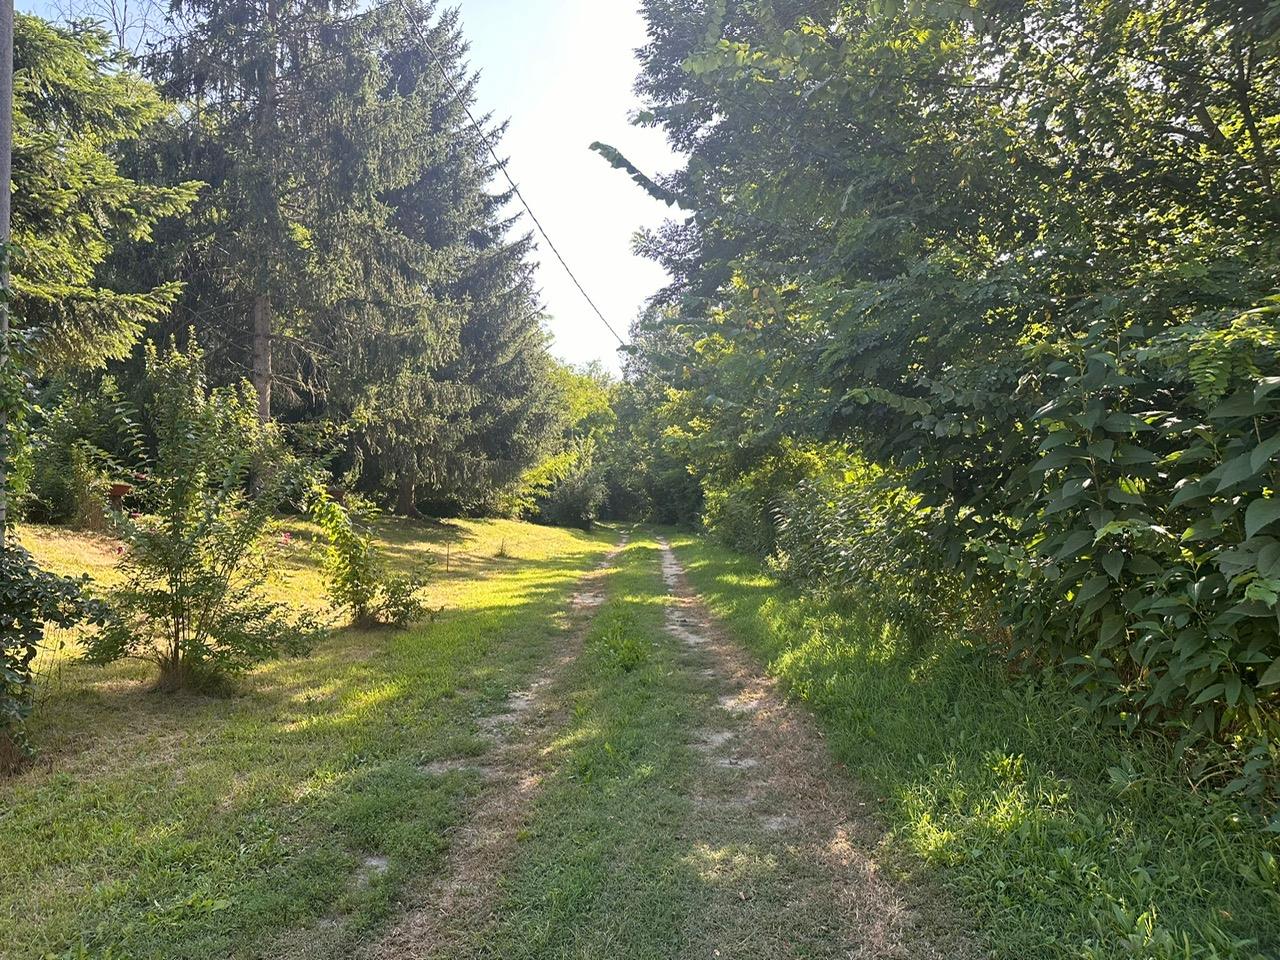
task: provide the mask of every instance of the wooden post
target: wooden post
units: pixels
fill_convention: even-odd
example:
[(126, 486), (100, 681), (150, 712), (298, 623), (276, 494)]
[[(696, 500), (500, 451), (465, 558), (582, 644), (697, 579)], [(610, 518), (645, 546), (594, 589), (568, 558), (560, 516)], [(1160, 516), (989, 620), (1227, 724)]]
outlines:
[[(9, 287), (8, 247), (11, 239), (11, 193), (13, 118), (13, 64), (14, 0), (0, 0), (0, 244), (3, 248), (3, 254), (0, 258), (0, 285), (7, 294)], [(0, 457), (0, 550), (7, 549), (9, 484), (8, 469), (8, 442), (4, 446), (4, 455)], [(7, 360), (9, 351), (10, 329), (9, 305), (7, 299), (0, 303), (0, 359)], [(7, 441), (8, 411), (0, 408), (0, 436)]]
[[(265, 296), (259, 296), (254, 299), (252, 311), (253, 325), (252, 380), (258, 396), (258, 411), (260, 423), (270, 423), (272, 412), (272, 387), (273, 375), (272, 314), (270, 300)], [(12, 0), (0, 0), (0, 2), (12, 2)]]

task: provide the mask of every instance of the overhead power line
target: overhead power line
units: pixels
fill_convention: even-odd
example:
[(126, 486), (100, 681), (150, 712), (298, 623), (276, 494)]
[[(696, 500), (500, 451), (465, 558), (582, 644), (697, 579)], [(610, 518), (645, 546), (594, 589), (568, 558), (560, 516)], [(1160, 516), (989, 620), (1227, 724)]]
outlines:
[(480, 138), (497, 167), (533, 223), (542, 238), (588, 305), (621, 346), (627, 346), (626, 342), (596, 304), (551, 238), (507, 169), (507, 163), (500, 158), (492, 140), (477, 120), (453, 77), (406, 5), (406, 18), (422, 44), (431, 56), (454, 96), (461, 105), (474, 130)]

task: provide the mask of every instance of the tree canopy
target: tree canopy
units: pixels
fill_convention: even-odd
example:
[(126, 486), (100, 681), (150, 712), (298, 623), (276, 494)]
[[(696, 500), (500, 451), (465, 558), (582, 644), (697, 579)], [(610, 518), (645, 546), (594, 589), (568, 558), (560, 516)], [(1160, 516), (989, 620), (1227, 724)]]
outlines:
[(15, 96), (13, 238), (18, 253), (12, 278), (17, 326), (27, 331), (41, 370), (48, 372), (98, 366), (126, 357), (143, 330), (166, 313), (180, 291), (173, 281), (133, 284), (115, 267), (114, 256), (124, 246), (150, 242), (158, 222), (188, 213), (200, 185), (187, 172), (169, 180), (143, 180), (129, 176), (122, 166), (124, 151), (175, 115), (150, 83), (127, 70), (103, 30), (85, 24), (63, 27), (20, 13), (15, 22)]
[[(788, 524), (793, 543), (829, 544), (827, 571), (851, 564), (869, 582), (895, 566), (964, 577), (1004, 613), (1023, 655), (1066, 665), (1092, 704), (1128, 726), (1170, 724), (1188, 737), (1241, 736), (1259, 748), (1276, 725), (1280, 661), (1274, 614), (1280, 579), (1275, 466), (1280, 407), (1275, 407), (1278, 215), (1275, 166), (1280, 134), (1276, 5), (1144, 0), (981, 0), (977, 3), (721, 2), (695, 5), (648, 0), (641, 123), (660, 125), (688, 162), (649, 188), (685, 212), (641, 243), (676, 279), (637, 328), (639, 364), (665, 387), (648, 402), (703, 490), (759, 503), (755, 528)], [(871, 483), (893, 504), (899, 522), (877, 525), (859, 485)], [(850, 538), (889, 537), (882, 552), (849, 550)], [(816, 469), (844, 479), (831, 488), (804, 479)], [(794, 465), (766, 477), (759, 466), (778, 456)], [(827, 517), (815, 504), (844, 500), (850, 510)], [(823, 466), (796, 459), (807, 444)]]

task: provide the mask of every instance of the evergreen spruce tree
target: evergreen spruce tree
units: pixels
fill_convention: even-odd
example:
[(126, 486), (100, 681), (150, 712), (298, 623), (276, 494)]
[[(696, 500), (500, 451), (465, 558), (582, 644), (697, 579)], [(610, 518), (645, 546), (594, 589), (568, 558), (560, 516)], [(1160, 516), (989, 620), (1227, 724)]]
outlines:
[(316, 360), (306, 334), (313, 317), (358, 291), (362, 278), (350, 234), (371, 235), (378, 223), (377, 189), (387, 172), (384, 145), (402, 132), (395, 122), (396, 98), (383, 96), (384, 65), (378, 60), (378, 11), (361, 14), (354, 3), (307, 0), (230, 1), (176, 0), (173, 10), (180, 28), (148, 60), (149, 69), (166, 94), (184, 105), (184, 121), (163, 153), (166, 163), (192, 170), (209, 184), (195, 215), (170, 244), (188, 288), (174, 316), (174, 327), (193, 326), (227, 373), (248, 370), (259, 397), (259, 418), (270, 419), (277, 384), (287, 384), (293, 402)]
[(114, 268), (114, 255), (122, 244), (149, 242), (158, 221), (186, 213), (199, 186), (183, 171), (166, 181), (140, 182), (121, 171), (122, 151), (169, 118), (170, 110), (150, 84), (126, 68), (104, 31), (84, 25), (61, 27), (22, 13), (15, 21), (15, 109), (13, 231), (16, 255), (13, 278), (15, 324), (30, 342), (38, 370), (47, 374), (100, 365), (127, 355), (143, 328), (165, 314), (179, 290), (168, 278), (156, 277), (153, 283), (131, 283)]
[(385, 95), (398, 99), (403, 162), (378, 197), (385, 214), (359, 285), (376, 294), (344, 302), (317, 336), (342, 367), (333, 374), (331, 396), (353, 419), (370, 484), (392, 487), (398, 513), (415, 514), (421, 502), (473, 510), (489, 505), (503, 488), (512, 486), (540, 454), (555, 418), (544, 412), (549, 395), (546, 341), (532, 280), (529, 237), (509, 239), (516, 222), (503, 214), (510, 197), (488, 191), (496, 171), (486, 138), (471, 121), (475, 77), (466, 71), (466, 49), (455, 10), (436, 17), (435, 2), (384, 10), (382, 60), (389, 70)]
[(434, 487), (433, 497), (452, 499), (469, 509), (487, 508), (519, 482), (523, 473), (546, 452), (561, 424), (553, 381), (553, 363), (547, 351), (547, 338), (533, 285), (530, 237), (508, 239), (514, 224), (500, 216), (508, 197), (502, 194), (485, 197), (486, 224), (472, 232), (467, 268), (457, 288), (469, 311), (462, 331), (460, 355), (448, 373), (468, 389), (469, 407), (465, 412), (469, 427), (465, 443), (445, 452), (435, 473), (451, 485)]
[(159, 338), (195, 330), (215, 379), (228, 383), (249, 374), (259, 394), (259, 416), (342, 426), (364, 487), (391, 494), (401, 513), (415, 513), (420, 502), (479, 510), (490, 505), (539, 457), (552, 430), (546, 340), (533, 284), (532, 244), (506, 212), (510, 197), (490, 189), (497, 171), (488, 140), (502, 135), (486, 116), (472, 121), (476, 79), (466, 65), (467, 48), (456, 11), (439, 11), (436, 0), (404, 0), (367, 9), (297, 0), (272, 0), (266, 5), (179, 0), (176, 32), (147, 63), (165, 91), (184, 105), (180, 122), (134, 159), (141, 175), (156, 180), (189, 169), (208, 182), (194, 216), (166, 233), (163, 258), (141, 257), (135, 267), (147, 278), (177, 275), (186, 283), (172, 318), (152, 331)]

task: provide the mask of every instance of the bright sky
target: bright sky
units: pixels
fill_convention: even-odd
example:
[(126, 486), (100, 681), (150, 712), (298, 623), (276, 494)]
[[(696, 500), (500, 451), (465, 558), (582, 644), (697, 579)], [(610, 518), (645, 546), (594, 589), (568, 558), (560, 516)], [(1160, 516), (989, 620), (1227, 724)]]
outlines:
[[(632, 127), (627, 118), (639, 105), (631, 90), (638, 68), (633, 52), (646, 41), (644, 23), (638, 11), (639, 0), (444, 0), (461, 7), (473, 68), (480, 71), (479, 107), (511, 122), (499, 154), (510, 159), (509, 170), (554, 242), (609, 321), (625, 338), (644, 301), (666, 282), (661, 267), (632, 254), (632, 239), (638, 228), (658, 225), (672, 212), (588, 149), (598, 139), (617, 147), (649, 174), (670, 170), (676, 162), (660, 132)], [(540, 284), (551, 321), (555, 353), (574, 364), (599, 359), (615, 370), (619, 364), (616, 342), (584, 301), (556, 259), (539, 238)], [(17, 0), (18, 8), (49, 16), (52, 0)]]
[[(624, 338), (644, 301), (666, 282), (662, 268), (631, 253), (632, 238), (639, 227), (660, 225), (672, 212), (587, 148), (596, 139), (614, 145), (648, 174), (670, 170), (677, 163), (660, 132), (631, 126), (627, 116), (640, 106), (631, 89), (638, 69), (633, 50), (645, 43), (645, 28), (636, 0), (460, 0), (465, 33), (472, 43), (472, 63), (482, 74), (478, 93), (483, 107), (511, 120), (501, 153), (510, 158), (510, 171), (545, 228), (596, 303)], [(616, 341), (593, 314), (549, 250), (542, 249), (540, 277), (558, 355), (576, 364), (598, 358), (617, 369)]]

